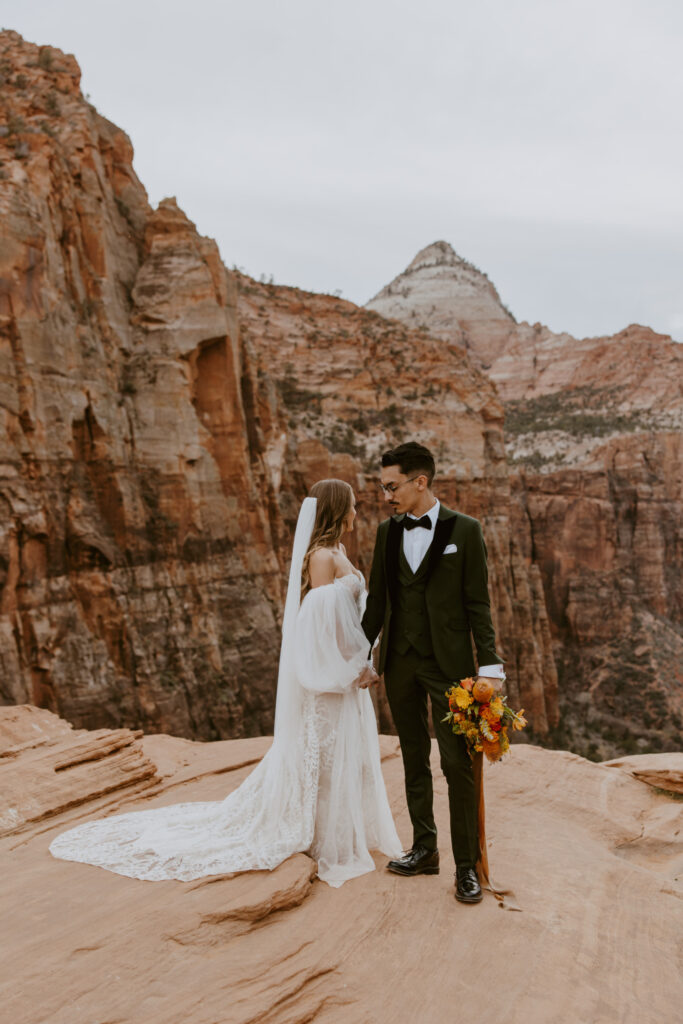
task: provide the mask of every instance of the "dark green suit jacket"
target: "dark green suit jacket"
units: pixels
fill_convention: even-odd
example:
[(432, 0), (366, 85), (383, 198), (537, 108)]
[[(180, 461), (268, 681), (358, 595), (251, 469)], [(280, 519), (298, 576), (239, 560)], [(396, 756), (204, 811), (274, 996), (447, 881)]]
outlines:
[[(474, 640), (479, 666), (503, 663), (495, 649), (495, 635), (491, 619), (488, 586), (487, 551), (479, 521), (440, 505), (433, 538), (425, 557), (428, 561), (428, 580), (425, 593), (432, 645), (439, 666), (449, 679), (456, 680), (473, 675), (475, 670), (470, 633)], [(380, 674), (384, 671), (391, 633), (392, 606), (398, 586), (398, 561), (403, 536), (402, 514), (383, 521), (378, 527), (371, 571), (366, 609), (362, 621), (363, 630), (372, 645), (382, 629), (378, 669)], [(443, 554), (448, 544), (456, 544), (457, 552)]]

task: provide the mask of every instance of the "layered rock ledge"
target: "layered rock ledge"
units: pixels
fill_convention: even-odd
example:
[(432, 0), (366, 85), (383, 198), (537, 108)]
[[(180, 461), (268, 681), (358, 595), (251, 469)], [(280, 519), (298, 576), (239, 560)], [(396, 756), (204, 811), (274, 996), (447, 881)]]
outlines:
[[(52, 837), (73, 823), (109, 813), (188, 800), (220, 799), (237, 786), (268, 747), (269, 738), (201, 743), (165, 736), (133, 736), (122, 748), (120, 732), (74, 730), (47, 711), (20, 707), (0, 710), (0, 818), (6, 826), (0, 841), (0, 914), (13, 928), (4, 952), (0, 1001), (12, 1024), (116, 1022), (120, 1024), (296, 1024), (384, 1024), (461, 1019), (516, 1024), (652, 1024), (677, 1019), (683, 995), (679, 958), (683, 916), (683, 803), (661, 788), (677, 789), (683, 782), (680, 755), (655, 755), (647, 762), (658, 789), (633, 776), (631, 766), (596, 764), (568, 752), (517, 744), (507, 761), (485, 768), (490, 861), (497, 881), (513, 887), (522, 913), (503, 913), (490, 894), (475, 908), (453, 899), (452, 862), (446, 845), (448, 805), (434, 750), (436, 813), (442, 836), (442, 873), (437, 877), (400, 878), (386, 873), (378, 855), (376, 871), (334, 890), (315, 879), (315, 863), (300, 853), (273, 871), (211, 877), (188, 883), (134, 881), (93, 867), (53, 859), (47, 850)], [(401, 766), (394, 737), (382, 737), (383, 768), (391, 804), (403, 841), (410, 840)], [(121, 750), (134, 748), (150, 774), (122, 773)], [(64, 781), (36, 799), (35, 767)], [(97, 765), (97, 786), (83, 768)]]

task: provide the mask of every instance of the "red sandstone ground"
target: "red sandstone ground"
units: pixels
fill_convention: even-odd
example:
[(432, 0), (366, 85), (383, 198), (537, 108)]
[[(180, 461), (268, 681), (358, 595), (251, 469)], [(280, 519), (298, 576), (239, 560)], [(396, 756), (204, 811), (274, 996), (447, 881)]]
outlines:
[[(443, 870), (439, 877), (400, 878), (385, 872), (379, 855), (377, 871), (334, 890), (314, 879), (315, 864), (300, 853), (273, 871), (176, 883), (139, 882), (85, 865), (55, 860), (47, 852), (52, 836), (75, 822), (119, 810), (223, 797), (239, 783), (268, 746), (268, 738), (203, 744), (170, 737), (77, 732), (45, 710), (23, 707), (0, 709), (0, 863), (0, 911), (6, 927), (0, 994), (4, 1017), (15, 1024), (277, 1024), (383, 1024), (474, 1019), (485, 1024), (656, 1024), (677, 1019), (683, 992), (683, 805), (680, 801), (683, 772), (680, 755), (652, 755), (643, 762), (651, 784), (638, 780), (638, 757), (621, 767), (591, 763), (571, 753), (516, 744), (507, 762), (485, 768), (489, 853), (494, 877), (513, 888), (522, 913), (502, 911), (489, 893), (478, 907), (463, 906), (453, 899), (452, 863), (446, 842), (448, 809), (443, 778), (436, 781), (436, 812), (442, 835)], [(410, 839), (400, 760), (393, 737), (382, 738), (384, 774), (402, 840)]]

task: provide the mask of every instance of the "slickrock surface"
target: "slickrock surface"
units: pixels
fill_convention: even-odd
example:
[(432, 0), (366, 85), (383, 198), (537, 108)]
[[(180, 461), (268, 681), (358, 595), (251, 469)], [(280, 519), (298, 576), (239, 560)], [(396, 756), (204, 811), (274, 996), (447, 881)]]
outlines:
[(122, 790), (138, 792), (158, 782), (156, 766), (144, 752), (141, 742), (142, 733), (126, 729), (89, 731), (77, 730), (48, 711), (25, 705), (13, 708), (3, 708), (0, 717), (0, 775), (2, 794), (0, 813), (0, 835), (15, 833), (24, 827), (109, 793)]
[(331, 297), (264, 285), (225, 270), (214, 242), (199, 235), (172, 198), (153, 210), (133, 169), (131, 140), (86, 102), (79, 89), (80, 70), (73, 57), (0, 32), (5, 131), (0, 131), (0, 412), (0, 703), (34, 702), (85, 728), (131, 727), (208, 739), (258, 734), (271, 730), (284, 577), (298, 502), (317, 478), (336, 474), (350, 481), (365, 502), (352, 550), (367, 570), (376, 523), (386, 514), (372, 481), (381, 449), (413, 435), (436, 447), (442, 471), (439, 496), (483, 520), (490, 554), (494, 612), (514, 703), (525, 706), (539, 738), (557, 722), (557, 679), (540, 575), (526, 560), (514, 528), (502, 429), (502, 408), (489, 381), (475, 368), (460, 345), (448, 344)]
[[(159, 762), (159, 782), (144, 793), (124, 789), (110, 754), (112, 793), (96, 798), (84, 787), (80, 803), (64, 814), (44, 806), (45, 817), (0, 838), (0, 915), (11, 924), (11, 942), (4, 945), (0, 997), (4, 1017), (16, 1024), (257, 1024), (392, 1024), (396, 1022), (470, 1020), (516, 1024), (654, 1024), (678, 1018), (683, 991), (681, 966), (683, 922), (683, 803), (656, 790), (619, 767), (595, 764), (570, 753), (517, 744), (506, 762), (484, 768), (490, 860), (495, 880), (513, 887), (522, 913), (502, 912), (490, 893), (474, 908), (454, 901), (445, 788), (434, 749), (436, 812), (441, 831), (442, 873), (437, 877), (400, 878), (384, 871), (384, 858), (377, 856), (378, 870), (335, 890), (314, 879), (314, 862), (300, 853), (273, 871), (179, 882), (138, 882), (89, 866), (52, 859), (47, 848), (53, 836), (73, 823), (108, 813), (188, 800), (221, 799), (244, 779), (250, 764), (268, 748), (268, 738), (203, 744), (155, 735), (141, 740), (146, 755)], [(13, 759), (30, 789), (35, 757), (45, 737), (82, 746), (82, 738), (45, 711), (0, 708), (2, 746), (24, 747)], [(383, 768), (392, 807), (404, 843), (410, 839), (396, 739), (383, 737)], [(682, 779), (680, 762), (662, 753), (651, 764)], [(3, 785), (2, 820), (8, 818)]]
[(683, 407), (683, 346), (636, 324), (614, 336), (577, 339), (536, 324), (510, 322), (489, 280), (440, 242), (421, 250), (409, 268), (367, 305), (408, 324), (422, 321), (447, 344), (463, 339), (461, 324), (471, 312), (472, 294), (483, 297), (481, 310), (499, 311), (497, 326), (482, 319), (480, 333), (470, 333), (466, 341), (494, 383), (505, 410), (505, 440), (513, 497), (512, 534), (531, 568), (539, 573), (557, 667), (560, 719), (553, 741), (598, 759), (639, 750), (677, 750), (683, 726)]
[(664, 755), (633, 755), (604, 762), (602, 763), (630, 772), (634, 777), (666, 792), (677, 794), (683, 794), (683, 752)]

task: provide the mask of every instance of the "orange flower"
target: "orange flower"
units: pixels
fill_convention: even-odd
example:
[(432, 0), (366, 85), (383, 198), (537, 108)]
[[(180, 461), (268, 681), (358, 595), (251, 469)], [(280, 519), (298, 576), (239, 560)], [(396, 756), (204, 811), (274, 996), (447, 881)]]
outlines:
[(498, 740), (492, 742), (483, 737), (481, 741), (482, 748), (487, 757), (491, 761), (496, 761), (501, 757), (503, 752), (500, 744)]
[(481, 703), (486, 703), (493, 697), (495, 690), (493, 684), (486, 680), (478, 680), (473, 687), (472, 692), (475, 699)]
[(480, 716), (490, 723), (493, 727), (495, 722), (499, 722), (500, 716), (493, 708), (492, 704), (482, 704), (479, 710)]

